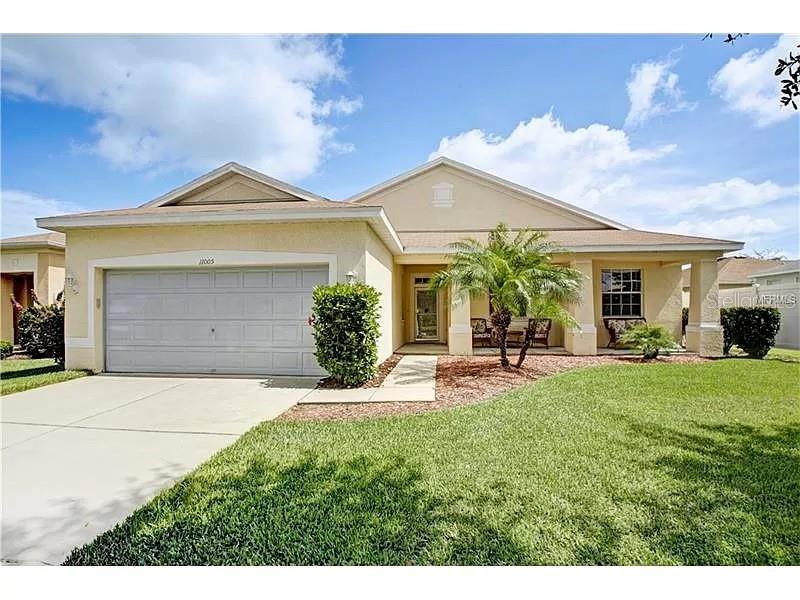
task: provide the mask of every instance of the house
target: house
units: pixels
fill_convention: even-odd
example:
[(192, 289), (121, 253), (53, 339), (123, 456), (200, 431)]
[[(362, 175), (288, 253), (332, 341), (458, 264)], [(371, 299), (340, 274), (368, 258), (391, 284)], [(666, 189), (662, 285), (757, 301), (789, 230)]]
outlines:
[(563, 248), (557, 259), (578, 269), (584, 277), (582, 302), (569, 307), (580, 327), (554, 331), (551, 343), (579, 355), (593, 355), (608, 342), (603, 317), (644, 316), (649, 322), (666, 325), (678, 340), (681, 326), (681, 266), (692, 263), (692, 301), (687, 347), (704, 355), (719, 355), (722, 341), (717, 304), (717, 257), (743, 247), (739, 242), (637, 230), (447, 158), (439, 158), (342, 201), (333, 201), (231, 162), (137, 208), (91, 212), (37, 219), (38, 226), (67, 235), (66, 366), (101, 371), (319, 374), (308, 319), (314, 285), (357, 278), (381, 291), (379, 360), (410, 341), (441, 343), (454, 355), (472, 354), (471, 317), (488, 317), (488, 299), (464, 297), (458, 290), (433, 292), (428, 289), (429, 276), (447, 264), (451, 250), (447, 244), (468, 236), (483, 239), (500, 220), (514, 228), (531, 227), (548, 231), (552, 240)]
[(751, 278), (757, 304), (776, 307), (781, 314), (781, 325), (775, 341), (775, 346), (781, 348), (800, 349), (800, 309), (797, 304), (800, 297), (800, 260), (785, 261), (782, 265), (754, 273)]
[[(718, 286), (722, 296), (733, 296), (735, 292), (750, 289), (752, 285), (751, 274), (778, 266), (784, 263), (777, 259), (761, 259), (738, 255), (721, 257), (717, 260), (718, 272)], [(689, 307), (689, 296), (691, 272), (691, 267), (683, 269), (683, 307)]]
[(48, 233), (7, 238), (0, 240), (0, 296), (2, 296), (2, 307), (0, 311), (0, 339), (17, 343), (19, 310), (15, 309), (11, 301), (12, 296), (23, 309), (28, 307), (32, 301), (32, 291), (43, 302), (52, 303), (64, 288), (65, 237), (62, 232)]

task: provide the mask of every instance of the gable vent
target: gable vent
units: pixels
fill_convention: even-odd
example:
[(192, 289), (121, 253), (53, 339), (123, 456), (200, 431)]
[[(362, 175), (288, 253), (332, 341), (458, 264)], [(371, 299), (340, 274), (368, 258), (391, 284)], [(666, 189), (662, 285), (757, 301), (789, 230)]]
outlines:
[(454, 196), (453, 191), (455, 187), (451, 184), (442, 182), (432, 186), (432, 206), (436, 208), (451, 208), (454, 204)]

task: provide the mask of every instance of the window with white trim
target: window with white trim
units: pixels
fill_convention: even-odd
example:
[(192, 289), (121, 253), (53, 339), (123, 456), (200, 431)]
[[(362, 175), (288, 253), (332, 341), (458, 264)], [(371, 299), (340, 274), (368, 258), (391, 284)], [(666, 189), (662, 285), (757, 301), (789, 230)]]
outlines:
[(642, 278), (640, 269), (602, 269), (601, 274), (602, 317), (642, 317)]

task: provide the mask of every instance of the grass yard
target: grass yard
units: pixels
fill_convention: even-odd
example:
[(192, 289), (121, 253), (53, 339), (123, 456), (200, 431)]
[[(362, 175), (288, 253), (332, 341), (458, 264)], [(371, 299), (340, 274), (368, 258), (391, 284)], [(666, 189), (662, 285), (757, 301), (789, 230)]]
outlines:
[(61, 382), (84, 376), (88, 372), (71, 370), (66, 372), (52, 360), (53, 359), (5, 359), (0, 362), (0, 395), (5, 395), (55, 383)]
[(781, 360), (785, 362), (793, 362), (800, 363), (800, 350), (775, 348), (772, 348), (769, 352), (766, 358), (774, 360)]
[(800, 364), (740, 359), (704, 363), (592, 367), (552, 376), (482, 404), (429, 414), (347, 422), (268, 422), (257, 427), (109, 532), (71, 554), (66, 564), (800, 564)]

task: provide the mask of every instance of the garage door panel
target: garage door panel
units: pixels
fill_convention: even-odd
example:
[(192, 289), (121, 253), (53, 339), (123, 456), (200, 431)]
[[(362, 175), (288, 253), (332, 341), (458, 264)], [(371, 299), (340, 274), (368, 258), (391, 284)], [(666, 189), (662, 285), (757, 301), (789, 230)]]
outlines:
[(187, 275), (187, 288), (192, 289), (210, 289), (211, 285), (211, 272), (189, 272)]
[(295, 289), (301, 286), (300, 275), (300, 271), (296, 270), (278, 270), (273, 272), (273, 288), (278, 289)]
[(315, 362), (313, 336), (307, 321), (311, 308), (311, 291), (314, 286), (327, 282), (328, 269), (320, 267), (280, 267), (276, 268), (136, 271), (111, 271), (106, 274), (106, 369), (110, 371), (189, 373), (193, 372), (315, 375), (324, 373)]
[(272, 288), (272, 272), (265, 270), (260, 270), (258, 271), (248, 271), (244, 272), (243, 283), (244, 288)]

